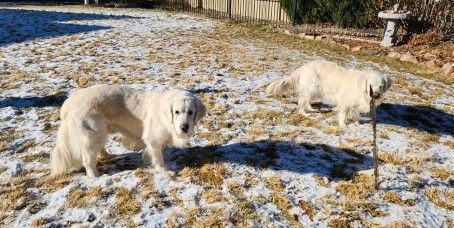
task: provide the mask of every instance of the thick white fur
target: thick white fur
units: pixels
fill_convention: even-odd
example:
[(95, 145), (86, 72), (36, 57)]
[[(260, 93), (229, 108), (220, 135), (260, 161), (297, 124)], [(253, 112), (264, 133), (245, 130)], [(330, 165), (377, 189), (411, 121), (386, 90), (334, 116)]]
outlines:
[(312, 61), (302, 66), (289, 76), (272, 83), (266, 89), (267, 93), (273, 95), (280, 95), (286, 92), (297, 92), (299, 95), (298, 107), (301, 114), (308, 116), (307, 111), (314, 111), (310, 104), (321, 101), (335, 106), (338, 113), (339, 128), (344, 128), (347, 120), (347, 115), (351, 115), (355, 119), (359, 118), (360, 113), (368, 113), (370, 110), (370, 104), (371, 98), (369, 92), (372, 87), (374, 99), (380, 99), (391, 85), (390, 77), (381, 75), (377, 72), (373, 71), (361, 71), (342, 67), (333, 62), (325, 61)]
[(60, 115), (61, 125), (58, 131), (56, 146), (51, 153), (51, 167), (53, 175), (62, 174), (71, 170), (84, 167), (88, 176), (92, 177), (99, 175), (96, 165), (96, 155), (107, 155), (104, 148), (108, 135), (114, 133), (120, 133), (136, 144), (145, 149), (142, 162), (146, 165), (150, 163), (158, 170), (166, 170), (163, 157), (163, 151), (166, 146), (171, 145), (178, 147), (185, 147), (194, 131), (194, 127), (206, 113), (206, 108), (198, 98), (184, 90), (174, 89), (163, 92), (141, 91), (122, 86), (95, 85), (91, 87), (75, 91), (63, 104)]

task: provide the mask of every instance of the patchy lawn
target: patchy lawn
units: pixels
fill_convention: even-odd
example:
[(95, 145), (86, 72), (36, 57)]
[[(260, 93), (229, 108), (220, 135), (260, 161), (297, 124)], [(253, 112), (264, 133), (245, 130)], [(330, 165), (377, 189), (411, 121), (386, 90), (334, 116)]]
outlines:
[[(239, 225), (299, 226), (305, 224), (312, 226), (406, 226), (445, 227), (453, 224), (454, 116), (453, 88), (437, 81), (410, 74), (420, 71), (417, 65), (385, 64), (372, 56), (354, 55), (328, 43), (298, 39), (260, 26), (246, 26), (185, 15), (150, 10), (93, 8), (77, 6), (0, 6), (0, 197), (0, 226), (98, 225), (137, 226), (167, 225), (171, 227), (183, 224), (199, 227)], [(100, 83), (128, 85), (132, 87), (162, 90), (173, 87), (190, 89), (200, 97), (211, 111), (211, 115), (202, 121), (188, 150), (166, 149), (166, 162), (176, 175), (170, 176), (139, 167), (141, 157), (117, 135), (108, 143), (107, 152), (115, 155), (111, 160), (99, 160), (98, 165), (103, 175), (98, 178), (87, 178), (82, 171), (59, 177), (49, 177), (49, 153), (53, 148), (59, 121), (59, 107), (73, 88), (84, 87)], [(394, 83), (378, 111), (378, 144), (380, 151), (380, 191), (373, 190), (371, 147), (372, 133), (366, 116), (360, 123), (352, 123), (340, 137), (334, 113), (316, 113), (309, 119), (296, 113), (296, 97), (291, 95), (281, 98), (267, 97), (263, 89), (267, 83), (289, 74), (307, 61), (321, 58), (332, 60), (349, 67), (376, 69), (392, 76)]]

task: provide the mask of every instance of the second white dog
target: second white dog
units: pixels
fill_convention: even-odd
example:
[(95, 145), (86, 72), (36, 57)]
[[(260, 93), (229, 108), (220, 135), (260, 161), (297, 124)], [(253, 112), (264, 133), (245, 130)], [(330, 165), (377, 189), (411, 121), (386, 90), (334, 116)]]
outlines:
[(71, 170), (84, 167), (88, 176), (92, 177), (100, 175), (95, 165), (97, 155), (107, 155), (104, 148), (108, 135), (114, 133), (120, 133), (137, 144), (146, 147), (143, 157), (143, 164), (151, 163), (157, 170), (166, 170), (163, 155), (164, 148), (168, 145), (179, 147), (185, 147), (194, 131), (194, 127), (206, 114), (206, 108), (199, 99), (185, 90), (173, 89), (161, 93), (148, 91), (140, 91), (121, 86), (96, 85), (88, 88), (77, 90), (63, 104), (60, 115), (61, 125), (58, 131), (56, 146), (51, 153), (51, 167), (53, 175), (61, 174)]
[(309, 117), (308, 111), (314, 111), (310, 103), (321, 101), (336, 106), (335, 110), (338, 112), (338, 121), (340, 128), (344, 128), (347, 120), (347, 115), (351, 115), (354, 118), (358, 118), (360, 113), (368, 113), (370, 110), (370, 88), (372, 88), (374, 99), (380, 99), (391, 85), (391, 81), (389, 77), (381, 75), (377, 72), (373, 71), (361, 71), (342, 67), (333, 62), (325, 61), (313, 61), (302, 66), (289, 76), (272, 83), (266, 89), (267, 93), (273, 95), (279, 95), (284, 93), (293, 91), (299, 93), (299, 99), (298, 104), (300, 113)]

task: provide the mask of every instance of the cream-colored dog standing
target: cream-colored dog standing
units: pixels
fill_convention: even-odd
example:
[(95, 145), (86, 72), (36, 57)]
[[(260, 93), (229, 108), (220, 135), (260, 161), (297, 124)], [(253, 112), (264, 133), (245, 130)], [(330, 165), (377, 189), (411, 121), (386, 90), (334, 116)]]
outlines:
[(369, 94), (371, 87), (374, 99), (380, 99), (391, 85), (391, 81), (389, 77), (381, 75), (377, 72), (368, 70), (362, 71), (341, 67), (335, 63), (327, 61), (313, 61), (302, 66), (289, 76), (272, 83), (266, 89), (267, 93), (273, 95), (280, 95), (286, 92), (297, 92), (299, 96), (298, 104), (300, 113), (306, 116), (310, 116), (307, 112), (315, 111), (311, 106), (311, 103), (322, 101), (322, 102), (336, 106), (335, 110), (338, 112), (338, 121), (340, 128), (344, 128), (347, 120), (347, 116), (351, 116), (354, 119), (358, 119), (361, 113), (366, 113), (370, 112), (370, 104), (371, 98)]
[(53, 175), (61, 174), (71, 170), (84, 167), (88, 176), (93, 177), (99, 175), (96, 165), (96, 155), (107, 155), (104, 149), (108, 135), (114, 133), (120, 133), (128, 139), (145, 148), (143, 155), (143, 161), (144, 165), (151, 164), (156, 170), (166, 170), (163, 155), (164, 148), (169, 145), (180, 147), (185, 147), (194, 131), (195, 126), (206, 113), (206, 108), (198, 98), (184, 90), (174, 89), (163, 92), (142, 91), (120, 86), (98, 85), (78, 90), (72, 94), (63, 104), (60, 115), (61, 125), (58, 131), (56, 146), (51, 153), (51, 167)]

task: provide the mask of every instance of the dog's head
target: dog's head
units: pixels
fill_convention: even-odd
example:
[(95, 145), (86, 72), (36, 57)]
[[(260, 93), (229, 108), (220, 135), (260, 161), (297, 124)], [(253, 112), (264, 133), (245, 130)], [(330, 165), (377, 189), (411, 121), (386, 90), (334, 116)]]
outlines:
[(370, 96), (375, 99), (379, 99), (383, 97), (384, 93), (389, 89), (392, 83), (391, 79), (387, 76), (382, 75), (377, 72), (371, 71), (367, 73), (367, 79), (364, 90), (367, 94), (367, 96)]
[(165, 101), (164, 103), (166, 107), (162, 107), (166, 113), (165, 115), (171, 129), (172, 133), (176, 133), (176, 135), (184, 137), (187, 136), (191, 136), (194, 132), (194, 128), (202, 118), (206, 115), (207, 109), (200, 100), (189, 92), (184, 90), (177, 89), (173, 89), (165, 92)]

